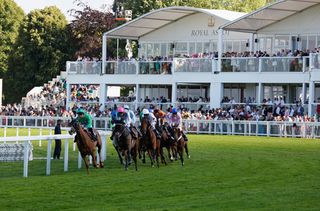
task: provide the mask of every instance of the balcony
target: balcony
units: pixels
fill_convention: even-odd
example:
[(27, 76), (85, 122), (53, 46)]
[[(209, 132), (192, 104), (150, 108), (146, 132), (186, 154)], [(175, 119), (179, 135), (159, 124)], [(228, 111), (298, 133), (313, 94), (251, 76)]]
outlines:
[(312, 58), (310, 62), (310, 57), (262, 57), (258, 58), (254, 57), (226, 57), (221, 59), (221, 70), (218, 69), (218, 65), (219, 61), (217, 59), (201, 58), (174, 58), (173, 61), (107, 61), (102, 71), (102, 61), (93, 61), (67, 62), (67, 74), (92, 74), (137, 75), (167, 75), (169, 74), (190, 72), (197, 73), (224, 72), (305, 72), (309, 70), (309, 63), (311, 63), (312, 68), (320, 68), (320, 54), (312, 54)]

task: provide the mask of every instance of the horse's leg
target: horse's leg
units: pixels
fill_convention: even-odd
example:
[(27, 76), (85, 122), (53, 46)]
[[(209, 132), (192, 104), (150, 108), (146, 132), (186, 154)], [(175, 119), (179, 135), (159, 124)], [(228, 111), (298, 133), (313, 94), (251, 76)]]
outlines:
[(128, 169), (128, 150), (125, 150), (124, 154), (125, 160), (125, 165), (124, 166), (126, 172)]
[(165, 163), (163, 164), (167, 165), (167, 163), (165, 159), (164, 154), (163, 148), (160, 149), (161, 163)]
[(189, 160), (190, 157), (188, 149), (188, 142), (184, 142), (185, 144), (185, 146), (184, 146), (187, 157)]
[(97, 152), (95, 145), (94, 148), (91, 153), (93, 164), (94, 167), (97, 168), (98, 168), (97, 159), (97, 154), (96, 156)]
[(104, 164), (102, 160), (101, 149), (102, 151), (102, 146), (101, 139), (99, 143), (98, 141), (98, 149), (99, 157), (100, 167), (103, 168), (104, 166)]
[(179, 144), (178, 143), (177, 150), (180, 157), (182, 167), (183, 165), (184, 167), (184, 157), (183, 159), (184, 145), (183, 147), (184, 143), (182, 144), (183, 143)]
[(135, 146), (131, 151), (133, 160), (134, 160), (136, 172), (138, 170), (137, 165), (137, 153), (138, 149), (137, 151), (137, 145), (135, 145)]
[(120, 154), (118, 147), (117, 148), (114, 144), (114, 147), (118, 155), (119, 160), (121, 165), (123, 165), (123, 160), (121, 155)]
[(153, 157), (151, 149), (146, 150), (148, 151), (148, 154), (150, 158), (152, 168), (153, 167), (154, 167)]
[(171, 163), (173, 161), (173, 157), (171, 151), (171, 147), (170, 146), (166, 146), (166, 148), (168, 152), (168, 159), (170, 159)]
[(87, 175), (89, 175), (89, 161), (86, 156), (87, 155), (81, 154), (82, 158), (84, 161), (86, 167)]

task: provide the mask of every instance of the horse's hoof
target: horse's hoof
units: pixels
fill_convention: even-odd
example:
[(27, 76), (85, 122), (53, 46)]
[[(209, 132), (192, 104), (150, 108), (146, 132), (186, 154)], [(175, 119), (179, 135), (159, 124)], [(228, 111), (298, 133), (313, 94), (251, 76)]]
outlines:
[(170, 161), (173, 161), (175, 159), (172, 157), (170, 157)]
[(184, 163), (182, 163), (182, 166), (184, 166)]
[(190, 159), (190, 155), (188, 155), (188, 159)]
[(142, 163), (146, 163), (146, 162), (143, 158)]
[(100, 166), (100, 168), (104, 168), (104, 163), (101, 163)]

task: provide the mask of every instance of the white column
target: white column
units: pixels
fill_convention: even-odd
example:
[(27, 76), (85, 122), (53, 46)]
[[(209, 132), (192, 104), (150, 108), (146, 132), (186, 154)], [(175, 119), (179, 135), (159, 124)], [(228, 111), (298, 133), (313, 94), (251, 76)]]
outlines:
[(263, 85), (264, 84), (260, 83), (258, 84), (257, 97), (256, 103), (261, 104), (263, 99)]
[(177, 83), (172, 83), (172, 90), (171, 99), (172, 97), (171, 102), (174, 107), (176, 102), (177, 96)]
[(102, 83), (100, 84), (100, 88), (99, 103), (101, 106), (101, 103), (104, 109), (106, 101), (107, 88), (106, 84)]
[(135, 103), (135, 110), (137, 110), (139, 101), (140, 99), (140, 84), (136, 84), (135, 93), (136, 100)]
[(314, 95), (315, 83), (314, 81), (310, 81), (309, 84), (309, 93), (308, 108), (308, 114), (309, 116), (313, 115), (312, 104), (314, 101)]
[(220, 108), (221, 106), (221, 102), (223, 95), (223, 83), (217, 82), (212, 82), (210, 85), (210, 108)]
[(102, 42), (102, 68), (101, 72), (102, 70), (101, 74), (105, 74), (105, 70), (107, 58), (107, 37), (104, 33), (103, 35)]
[(302, 95), (301, 102), (302, 100), (302, 104), (303, 106), (306, 101), (306, 83), (302, 83)]
[(223, 31), (222, 29), (218, 29), (218, 43), (217, 47), (218, 53), (218, 71), (221, 71), (221, 63), (223, 48)]
[(254, 50), (254, 35), (255, 34), (251, 33), (249, 39), (249, 46), (250, 52), (253, 52)]
[(66, 108), (68, 112), (70, 110), (70, 106), (71, 92), (70, 84), (67, 79), (66, 84), (66, 95), (67, 93), (66, 100)]
[(117, 61), (119, 60), (119, 39), (117, 39), (117, 47), (116, 51)]

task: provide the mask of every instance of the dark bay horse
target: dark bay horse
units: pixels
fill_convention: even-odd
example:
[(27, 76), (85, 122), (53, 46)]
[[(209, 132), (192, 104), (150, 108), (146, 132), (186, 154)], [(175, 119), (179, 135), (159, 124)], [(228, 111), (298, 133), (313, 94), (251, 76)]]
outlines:
[(147, 118), (143, 117), (141, 121), (141, 128), (142, 138), (140, 139), (139, 150), (139, 157), (141, 157), (140, 153), (142, 152), (144, 156), (145, 150), (147, 151), (151, 161), (151, 166), (154, 166), (154, 163), (157, 162), (157, 166), (159, 167), (159, 156), (161, 156), (161, 160), (164, 159), (163, 154), (161, 151), (160, 142), (159, 138), (158, 140), (154, 132), (152, 127)]
[(189, 155), (187, 142), (184, 140), (181, 129), (178, 127), (174, 127), (173, 129), (174, 133), (174, 137), (176, 144), (176, 152), (177, 150), (176, 157), (178, 152), (181, 162), (182, 166), (184, 165), (184, 159), (183, 154), (184, 156), (184, 151), (185, 149), (188, 158), (190, 157)]
[[(87, 155), (91, 155), (92, 156), (93, 166), (96, 168), (100, 167), (104, 167), (104, 164), (102, 160), (102, 156), (101, 152), (102, 146), (102, 142), (101, 137), (97, 131), (95, 129), (94, 131), (97, 136), (97, 141), (92, 140), (91, 136), (84, 130), (77, 120), (78, 119), (72, 119), (71, 124), (70, 122), (71, 129), (70, 134), (76, 133), (75, 140), (82, 158), (84, 161), (86, 166), (87, 174), (89, 174), (89, 161), (87, 157)], [(97, 148), (98, 146), (99, 160), (100, 165), (97, 164), (96, 146)]]
[[(124, 165), (125, 170), (127, 170), (129, 165), (131, 164), (131, 159), (133, 159), (135, 164), (135, 168), (137, 172), (137, 151), (138, 149), (137, 144), (137, 140), (132, 137), (129, 131), (124, 124), (119, 124), (115, 125), (113, 136), (113, 144), (118, 155), (120, 162), (120, 163)], [(123, 162), (123, 158), (121, 157), (124, 157), (124, 164)]]

